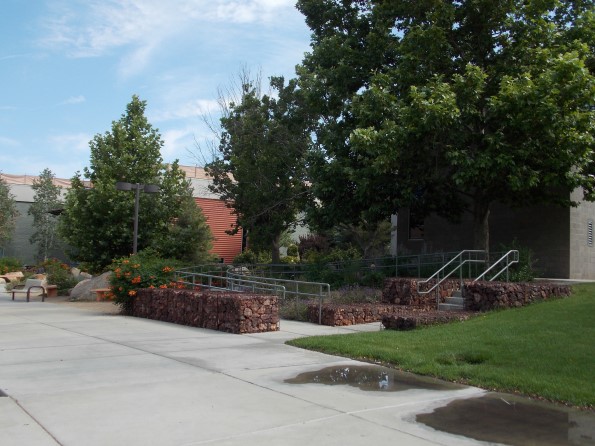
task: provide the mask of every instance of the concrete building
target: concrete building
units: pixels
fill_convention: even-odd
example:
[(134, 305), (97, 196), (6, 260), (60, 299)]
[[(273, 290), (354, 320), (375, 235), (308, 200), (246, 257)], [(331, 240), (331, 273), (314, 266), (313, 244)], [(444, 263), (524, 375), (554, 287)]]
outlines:
[[(235, 256), (242, 252), (242, 231), (232, 237), (224, 232), (235, 222), (235, 217), (219, 198), (210, 192), (208, 188), (210, 181), (202, 168), (189, 166), (179, 166), (185, 173), (190, 182), (196, 202), (201, 208), (214, 237), (212, 252), (227, 263), (231, 262)], [(23, 263), (31, 265), (36, 263), (36, 246), (31, 244), (29, 240), (34, 231), (33, 224), (33, 217), (28, 214), (29, 207), (34, 200), (34, 193), (32, 186), (37, 177), (25, 175), (11, 175), (1, 173), (0, 177), (8, 183), (11, 192), (15, 199), (19, 215), (16, 222), (15, 231), (12, 238), (0, 250), (0, 256), (13, 257), (20, 259)], [(53, 183), (62, 188), (64, 195), (70, 186), (70, 180), (56, 178)], [(57, 248), (50, 256), (65, 260), (67, 259), (64, 248)]]
[[(497, 204), (492, 208), (489, 221), (490, 227), (490, 252), (503, 251), (503, 246), (509, 246), (515, 239), (519, 246), (530, 249), (534, 253), (535, 266), (539, 275), (543, 277), (574, 279), (595, 279), (595, 248), (593, 236), (593, 227), (595, 219), (595, 203), (582, 201), (582, 192), (577, 190), (572, 195), (572, 199), (580, 203), (579, 207), (567, 208), (544, 205), (513, 209)], [(472, 215), (464, 215), (460, 224), (453, 224), (441, 218), (430, 217), (420, 221), (406, 209), (398, 214), (397, 236), (399, 251), (412, 253), (451, 252), (473, 248), (473, 238)]]

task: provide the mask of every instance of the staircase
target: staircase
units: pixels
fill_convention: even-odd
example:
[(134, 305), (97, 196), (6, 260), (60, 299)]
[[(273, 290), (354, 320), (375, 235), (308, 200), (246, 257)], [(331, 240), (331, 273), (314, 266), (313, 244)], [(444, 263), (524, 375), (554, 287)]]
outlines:
[(464, 299), (460, 290), (453, 292), (451, 296), (446, 298), (444, 303), (438, 303), (438, 310), (453, 311), (464, 311)]
[[(519, 262), (519, 254), (518, 250), (510, 250), (483, 272), (474, 282), (481, 280), (487, 280), (492, 281), (494, 280), (503, 273), (506, 272), (506, 280), (508, 283), (508, 272), (511, 265)], [(462, 295), (463, 280), (461, 275), (461, 290), (455, 291), (450, 295), (452, 296), (446, 298), (444, 303), (438, 302), (438, 309), (448, 311), (463, 311), (465, 308), (465, 300)], [(466, 262), (477, 262), (477, 260), (466, 260), (454, 269), (459, 269)], [(494, 273), (492, 271), (498, 268), (502, 268), (498, 272)], [(488, 279), (488, 273), (492, 273), (493, 275)], [(460, 255), (466, 252), (474, 252), (472, 251), (463, 251)], [(438, 286), (440, 282), (438, 282), (434, 287)], [(436, 273), (439, 277), (439, 273)]]

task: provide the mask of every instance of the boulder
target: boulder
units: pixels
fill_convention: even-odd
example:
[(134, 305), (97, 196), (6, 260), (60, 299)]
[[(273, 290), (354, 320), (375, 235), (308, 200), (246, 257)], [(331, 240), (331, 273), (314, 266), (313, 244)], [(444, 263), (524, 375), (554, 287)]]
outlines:
[(88, 279), (84, 279), (77, 284), (70, 293), (70, 297), (74, 300), (96, 300), (96, 293), (92, 290), (96, 289), (107, 288), (111, 287), (109, 283), (111, 272), (106, 272), (99, 276)]

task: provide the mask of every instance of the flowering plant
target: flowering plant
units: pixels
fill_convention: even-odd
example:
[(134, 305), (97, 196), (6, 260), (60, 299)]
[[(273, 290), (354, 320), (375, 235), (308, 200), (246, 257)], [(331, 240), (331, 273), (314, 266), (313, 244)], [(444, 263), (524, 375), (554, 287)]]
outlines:
[(183, 286), (175, 281), (174, 274), (178, 262), (174, 260), (161, 258), (154, 255), (150, 252), (143, 252), (114, 260), (110, 268), (113, 273), (110, 278), (111, 292), (106, 297), (113, 298), (117, 304), (121, 306), (125, 313), (130, 313), (133, 299), (139, 289), (148, 288), (183, 288)]

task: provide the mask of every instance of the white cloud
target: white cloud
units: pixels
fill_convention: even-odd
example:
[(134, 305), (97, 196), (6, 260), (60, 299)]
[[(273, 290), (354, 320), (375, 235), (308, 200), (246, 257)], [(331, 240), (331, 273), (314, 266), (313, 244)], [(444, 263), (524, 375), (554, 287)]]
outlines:
[(54, 6), (49, 16), (45, 19), (44, 24), (47, 34), (43, 36), (41, 43), (45, 46), (59, 50), (66, 50), (71, 57), (89, 57), (102, 55), (109, 53), (111, 49), (131, 45), (142, 48), (151, 48), (168, 36), (179, 33), (189, 25), (197, 26), (198, 22), (209, 23), (213, 21), (237, 23), (259, 23), (271, 21), (283, 11), (294, 9), (294, 0), (245, 0), (241, 1), (219, 0), (178, 0), (167, 2), (160, 0), (88, 0), (74, 3), (60, 3)]
[(149, 119), (153, 122), (160, 122), (174, 120), (178, 119), (199, 118), (206, 115), (207, 116), (214, 113), (219, 108), (217, 101), (211, 100), (199, 99), (172, 106), (168, 109), (162, 109), (150, 115)]
[(81, 153), (89, 151), (89, 142), (93, 137), (85, 133), (77, 133), (73, 134), (52, 135), (48, 139), (49, 144), (55, 149), (53, 150), (63, 153), (73, 153), (77, 156)]
[(59, 103), (59, 105), (72, 105), (82, 103), (86, 101), (86, 99), (83, 95), (79, 95), (77, 96), (73, 96)]
[(6, 137), (0, 136), (0, 146), (16, 147), (20, 145), (20, 142), (14, 139)]

